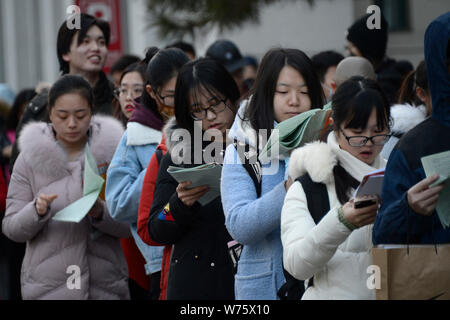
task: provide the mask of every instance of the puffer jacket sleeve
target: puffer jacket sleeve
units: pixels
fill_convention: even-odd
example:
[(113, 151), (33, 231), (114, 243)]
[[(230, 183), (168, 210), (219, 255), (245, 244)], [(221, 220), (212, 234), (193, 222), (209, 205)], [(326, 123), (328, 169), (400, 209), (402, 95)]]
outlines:
[(280, 227), (280, 214), (286, 192), (283, 181), (270, 191), (257, 198), (256, 190), (253, 181), (238, 159), (236, 150), (233, 145), (229, 145), (226, 150), (222, 172), (221, 189), (221, 197), (226, 220), (226, 226), (230, 234), (235, 240), (244, 245), (255, 243), (261, 241), (274, 230)]
[(130, 228), (128, 224), (116, 221), (110, 216), (109, 211), (107, 207), (105, 202), (101, 201), (103, 202), (103, 214), (101, 219), (94, 219), (91, 217), (89, 217), (92, 225), (99, 230), (111, 236), (119, 238), (127, 238), (131, 236)]
[(27, 164), (22, 154), (20, 154), (16, 161), (14, 170), (10, 181), (6, 204), (6, 211), (2, 226), (3, 233), (12, 240), (18, 242), (25, 242), (32, 239), (47, 223), (51, 216), (49, 212), (42, 217), (38, 215), (35, 206), (35, 197), (32, 190), (30, 178), (32, 177), (32, 170)]
[[(134, 147), (126, 145), (127, 139), (127, 133), (125, 132), (117, 148), (107, 172), (106, 192), (105, 195), (108, 208), (112, 218), (118, 221), (130, 224), (137, 223), (138, 209), (142, 186), (146, 171), (146, 168), (142, 168), (136, 151)], [(153, 150), (149, 150), (149, 160), (157, 145), (153, 146)]]
[(407, 193), (410, 188), (425, 177), (422, 167), (415, 172), (410, 169), (406, 160), (402, 152), (398, 149), (394, 149), (387, 164), (383, 181), (382, 200), (381, 208), (376, 217), (374, 224), (372, 238), (374, 245), (383, 244), (407, 244), (407, 235), (408, 233), (410, 243), (417, 243), (424, 233), (432, 230), (433, 216), (425, 216), (417, 214), (410, 208), (407, 199)]
[(151, 208), (148, 226), (149, 236), (155, 241), (161, 244), (165, 245), (174, 243), (184, 235), (195, 221), (199, 211), (196, 203), (191, 207), (185, 206), (177, 196), (176, 189), (178, 183), (167, 171), (168, 167), (172, 164), (170, 153), (166, 153), (161, 161), (156, 182), (153, 203)]
[(283, 248), (283, 258), (284, 268), (294, 277), (301, 280), (305, 280), (310, 278), (323, 269), (330, 259), (336, 254), (338, 246), (344, 242), (351, 233), (349, 229), (338, 220), (337, 208), (333, 208), (324, 216), (320, 222), (316, 225), (308, 209), (306, 197), (302, 187), (301, 183), (297, 181), (292, 184), (287, 193), (283, 207), (281, 217), (281, 237)]
[(148, 222), (149, 220), (151, 207), (153, 202), (159, 165), (157, 157), (157, 153), (155, 152), (152, 157), (148, 167), (144, 178), (142, 190), (140, 199), (139, 203), (139, 207), (137, 225), (137, 232), (142, 241), (148, 245), (159, 246), (160, 244), (154, 241), (150, 236), (148, 232)]

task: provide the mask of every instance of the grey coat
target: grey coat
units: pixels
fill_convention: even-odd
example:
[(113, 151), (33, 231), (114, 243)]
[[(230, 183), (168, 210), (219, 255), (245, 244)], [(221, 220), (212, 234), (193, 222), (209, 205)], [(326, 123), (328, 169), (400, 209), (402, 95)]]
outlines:
[[(24, 299), (129, 299), (127, 264), (120, 245), (120, 238), (130, 237), (128, 225), (113, 221), (105, 204), (102, 219), (98, 221), (88, 216), (78, 223), (62, 222), (51, 219), (56, 213), (82, 196), (82, 183), (84, 167), (84, 152), (74, 161), (69, 162), (66, 154), (55, 138), (51, 125), (43, 122), (34, 122), (25, 126), (19, 140), (20, 154), (15, 165), (8, 192), (6, 213), (3, 222), (3, 233), (14, 241), (27, 243), (21, 274), (22, 295)], [(104, 116), (94, 116), (91, 121), (89, 143), (91, 151), (97, 163), (100, 174), (105, 173), (123, 132), (121, 124), (113, 118)], [(49, 212), (43, 217), (38, 216), (35, 207), (35, 199), (41, 194), (59, 194), (51, 205)]]

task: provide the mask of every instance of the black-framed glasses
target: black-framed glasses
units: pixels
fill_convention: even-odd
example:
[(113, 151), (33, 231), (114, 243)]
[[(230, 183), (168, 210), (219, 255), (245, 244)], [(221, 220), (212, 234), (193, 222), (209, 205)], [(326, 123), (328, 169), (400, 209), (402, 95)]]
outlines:
[(393, 134), (389, 134), (375, 135), (370, 137), (364, 136), (347, 136), (341, 128), (340, 130), (351, 147), (361, 147), (365, 145), (369, 140), (371, 141), (373, 145), (379, 146), (383, 146), (389, 139), (392, 135)]
[(154, 92), (163, 103), (164, 104), (167, 106), (174, 106), (174, 102), (175, 96), (174, 94), (169, 94), (165, 96), (160, 95), (158, 92), (154, 91)]
[(217, 115), (218, 113), (223, 112), (228, 105), (226, 103), (226, 99), (223, 99), (219, 100), (219, 99), (214, 102), (208, 107), (207, 108), (197, 107), (193, 108), (190, 113), (191, 117), (195, 120), (202, 120), (206, 118), (207, 116), (207, 112), (208, 110)]

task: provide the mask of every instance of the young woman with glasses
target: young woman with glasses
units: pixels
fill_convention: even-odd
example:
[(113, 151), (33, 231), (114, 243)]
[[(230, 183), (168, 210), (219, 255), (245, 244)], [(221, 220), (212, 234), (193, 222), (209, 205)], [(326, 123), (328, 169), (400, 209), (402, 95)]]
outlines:
[[(224, 215), (220, 196), (203, 206), (197, 201), (211, 189), (209, 185), (190, 187), (190, 180), (179, 183), (167, 172), (169, 166), (193, 167), (207, 162), (207, 157), (200, 157), (201, 161), (197, 163), (198, 156), (195, 144), (200, 144), (200, 156), (204, 155), (214, 142), (217, 153), (212, 155), (221, 163), (223, 151), (227, 145), (226, 132), (232, 125), (237, 108), (237, 102), (239, 98), (239, 91), (232, 77), (222, 65), (210, 58), (202, 58), (188, 63), (181, 69), (177, 79), (175, 95), (175, 118), (171, 119), (165, 127), (164, 132), (167, 150), (160, 163), (148, 225), (149, 236), (155, 242), (172, 247), (169, 267), (167, 285), (167, 299), (202, 300), (221, 299), (230, 300), (234, 299), (234, 274), (232, 261), (228, 251), (227, 243), (232, 240), (225, 226)], [(210, 132), (214, 137), (213, 141), (202, 141), (202, 136), (206, 137)], [(183, 136), (182, 141), (178, 140), (178, 133), (189, 132), (189, 137)], [(167, 274), (162, 274), (162, 279), (166, 278)], [(201, 136), (194, 133), (201, 132)]]
[[(139, 202), (145, 173), (150, 160), (162, 138), (161, 131), (167, 119), (173, 111), (173, 103), (169, 107), (164, 103), (170, 103), (170, 99), (161, 99), (160, 96), (173, 95), (177, 76), (180, 69), (189, 59), (187, 55), (179, 49), (165, 49), (149, 48), (143, 63), (147, 63), (144, 91), (140, 99), (134, 99), (135, 108), (127, 124), (127, 128), (116, 150), (107, 173), (106, 188), (106, 202), (112, 217), (118, 221), (129, 223), (136, 244), (147, 263), (145, 269), (147, 275), (151, 274), (150, 283), (151, 288), (158, 288), (158, 285), (151, 287), (154, 280), (159, 285), (159, 273), (161, 268), (162, 248), (151, 247), (142, 242), (137, 233), (137, 223)], [(151, 292), (152, 297), (158, 297), (160, 292)], [(128, 87), (127, 90), (135, 90), (136, 88)]]
[(300, 177), (307, 173), (313, 182), (325, 185), (330, 209), (316, 224), (308, 208), (307, 198), (313, 190), (304, 190), (301, 182), (295, 181), (287, 193), (282, 211), (281, 222), (281, 234), (283, 246), (283, 259), (286, 270), (296, 278), (305, 281), (306, 289), (302, 299), (375, 299), (375, 292), (367, 287), (367, 269), (371, 264), (372, 229), (378, 208), (378, 202), (362, 208), (355, 208), (355, 201), (352, 197), (353, 192), (366, 174), (385, 167), (386, 161), (381, 157), (380, 152), (390, 136), (389, 132), (390, 120), (389, 103), (376, 82), (359, 77), (354, 77), (341, 84), (332, 100), (332, 129), (325, 142), (317, 141), (294, 151), (291, 156), (289, 167), (290, 177)]
[(113, 116), (120, 120), (125, 127), (126, 125), (136, 107), (134, 100), (140, 97), (144, 93), (146, 63), (134, 63), (126, 68), (121, 75), (119, 82), (119, 87), (115, 89), (114, 93), (115, 99), (113, 102)]

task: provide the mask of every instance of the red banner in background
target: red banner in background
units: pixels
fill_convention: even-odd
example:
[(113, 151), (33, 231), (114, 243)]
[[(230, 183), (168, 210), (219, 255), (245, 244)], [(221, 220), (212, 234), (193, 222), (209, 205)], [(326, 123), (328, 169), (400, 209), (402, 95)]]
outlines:
[(105, 21), (109, 22), (111, 30), (110, 41), (108, 49), (108, 57), (103, 72), (108, 73), (113, 63), (123, 54), (121, 40), (121, 30), (120, 7), (120, 0), (76, 0), (75, 4), (80, 7), (80, 11), (94, 16)]

